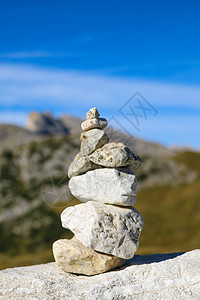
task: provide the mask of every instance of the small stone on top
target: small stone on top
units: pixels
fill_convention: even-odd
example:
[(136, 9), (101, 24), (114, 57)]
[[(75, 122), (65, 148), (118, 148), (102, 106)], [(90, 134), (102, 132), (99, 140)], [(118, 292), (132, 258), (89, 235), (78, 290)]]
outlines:
[(87, 120), (95, 118), (98, 118), (100, 115), (96, 107), (95, 107), (93, 108), (92, 108), (87, 112), (86, 117)]
[(81, 123), (81, 127), (83, 131), (88, 131), (88, 130), (97, 128), (102, 129), (107, 126), (107, 120), (104, 118), (92, 118), (94, 119), (89, 119), (84, 121), (84, 122)]

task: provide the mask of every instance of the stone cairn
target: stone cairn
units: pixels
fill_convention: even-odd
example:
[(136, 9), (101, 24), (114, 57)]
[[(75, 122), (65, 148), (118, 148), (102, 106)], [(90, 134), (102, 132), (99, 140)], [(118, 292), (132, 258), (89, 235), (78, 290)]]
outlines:
[(127, 147), (122, 143), (109, 143), (109, 139), (103, 129), (107, 126), (107, 120), (103, 118), (99, 118), (99, 114), (96, 108), (91, 108), (87, 114), (87, 118), (81, 125), (84, 132), (80, 136), (81, 143), (80, 152), (78, 153), (69, 167), (68, 173), (69, 179), (69, 188), (72, 194), (83, 203), (66, 208), (61, 215), (62, 226), (70, 230), (74, 233), (74, 237), (70, 240), (66, 239), (57, 240), (53, 245), (53, 253), (58, 267), (66, 272), (89, 275), (99, 274), (123, 265), (126, 259), (131, 259), (138, 247), (139, 243), (139, 238), (143, 224), (142, 218), (138, 211), (133, 207), (136, 201), (136, 194), (137, 184), (136, 177), (133, 171), (141, 165), (141, 159)]

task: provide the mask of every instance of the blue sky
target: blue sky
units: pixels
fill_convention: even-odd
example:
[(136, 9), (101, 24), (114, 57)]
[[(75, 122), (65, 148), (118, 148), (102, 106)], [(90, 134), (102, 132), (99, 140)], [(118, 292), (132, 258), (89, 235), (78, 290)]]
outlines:
[[(200, 36), (199, 34), (200, 20), (199, 15), (200, 5), (198, 1), (62, 1), (8, 1), (1, 1), (0, 8), (0, 122), (24, 125), (28, 114), (31, 110), (50, 111), (57, 116), (67, 113), (76, 116), (84, 117), (86, 111), (93, 106), (97, 106), (102, 115), (109, 119), (113, 118), (131, 134), (167, 145), (191, 146), (200, 149), (199, 135), (200, 127)], [(138, 107), (135, 111), (140, 115), (138, 130), (133, 124), (137, 121), (134, 116), (122, 114), (120, 109), (137, 91), (147, 108), (152, 107), (145, 118)], [(133, 98), (127, 105), (138, 106), (138, 100)], [(157, 113), (153, 115), (153, 108)]]

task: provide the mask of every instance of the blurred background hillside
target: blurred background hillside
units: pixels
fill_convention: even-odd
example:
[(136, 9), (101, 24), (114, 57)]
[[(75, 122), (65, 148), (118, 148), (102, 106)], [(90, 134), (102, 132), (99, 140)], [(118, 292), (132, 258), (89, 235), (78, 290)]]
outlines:
[[(71, 233), (61, 227), (59, 215), (65, 207), (80, 203), (71, 196), (67, 187), (68, 178), (66, 174), (69, 164), (79, 149), (80, 144), (79, 137), (81, 133), (80, 125), (81, 120), (72, 118), (66, 115), (60, 120), (55, 120), (50, 114), (38, 114), (36, 119), (35, 113), (30, 116), (29, 124), (38, 124), (33, 132), (13, 125), (1, 125), (0, 148), (0, 225), (1, 241), (0, 248), (1, 268), (18, 265), (30, 264), (52, 261), (51, 243), (60, 237), (72, 237)], [(183, 149), (170, 149), (155, 143), (150, 143), (143, 140), (134, 138), (108, 128), (107, 131), (111, 141), (122, 141), (139, 154), (143, 160), (143, 166), (136, 171), (138, 182), (138, 195), (135, 207), (141, 212), (145, 223), (141, 238), (138, 254), (184, 251), (199, 248), (200, 222), (200, 203), (199, 199), (200, 189), (200, 152)]]
[(0, 35), (1, 39), (0, 56), (0, 268), (34, 264), (53, 260), (51, 244), (60, 237), (72, 237), (72, 233), (61, 227), (59, 214), (65, 207), (79, 203), (70, 193), (67, 187), (67, 168), (79, 149), (81, 129), (80, 124), (91, 107), (97, 107), (102, 117), (108, 118), (107, 132), (111, 141), (122, 141), (143, 159), (143, 166), (136, 171), (138, 182), (138, 192), (136, 206), (144, 218), (144, 225), (137, 254), (147, 254), (184, 251), (200, 248), (200, 123), (200, 69), (199, 14), (200, 4), (196, 1), (185, 2), (111, 1), (40, 1), (29, 2), (9, 0), (1, 3), (0, 16)]

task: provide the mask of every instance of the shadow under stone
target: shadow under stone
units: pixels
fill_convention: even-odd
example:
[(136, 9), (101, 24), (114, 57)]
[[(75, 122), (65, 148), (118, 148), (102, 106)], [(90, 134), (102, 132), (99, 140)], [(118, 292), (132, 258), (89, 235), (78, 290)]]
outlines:
[(131, 265), (139, 265), (155, 263), (165, 261), (169, 259), (172, 259), (176, 257), (184, 254), (186, 252), (178, 252), (176, 253), (159, 254), (151, 255), (135, 255), (132, 259), (126, 260), (125, 264), (121, 269)]

